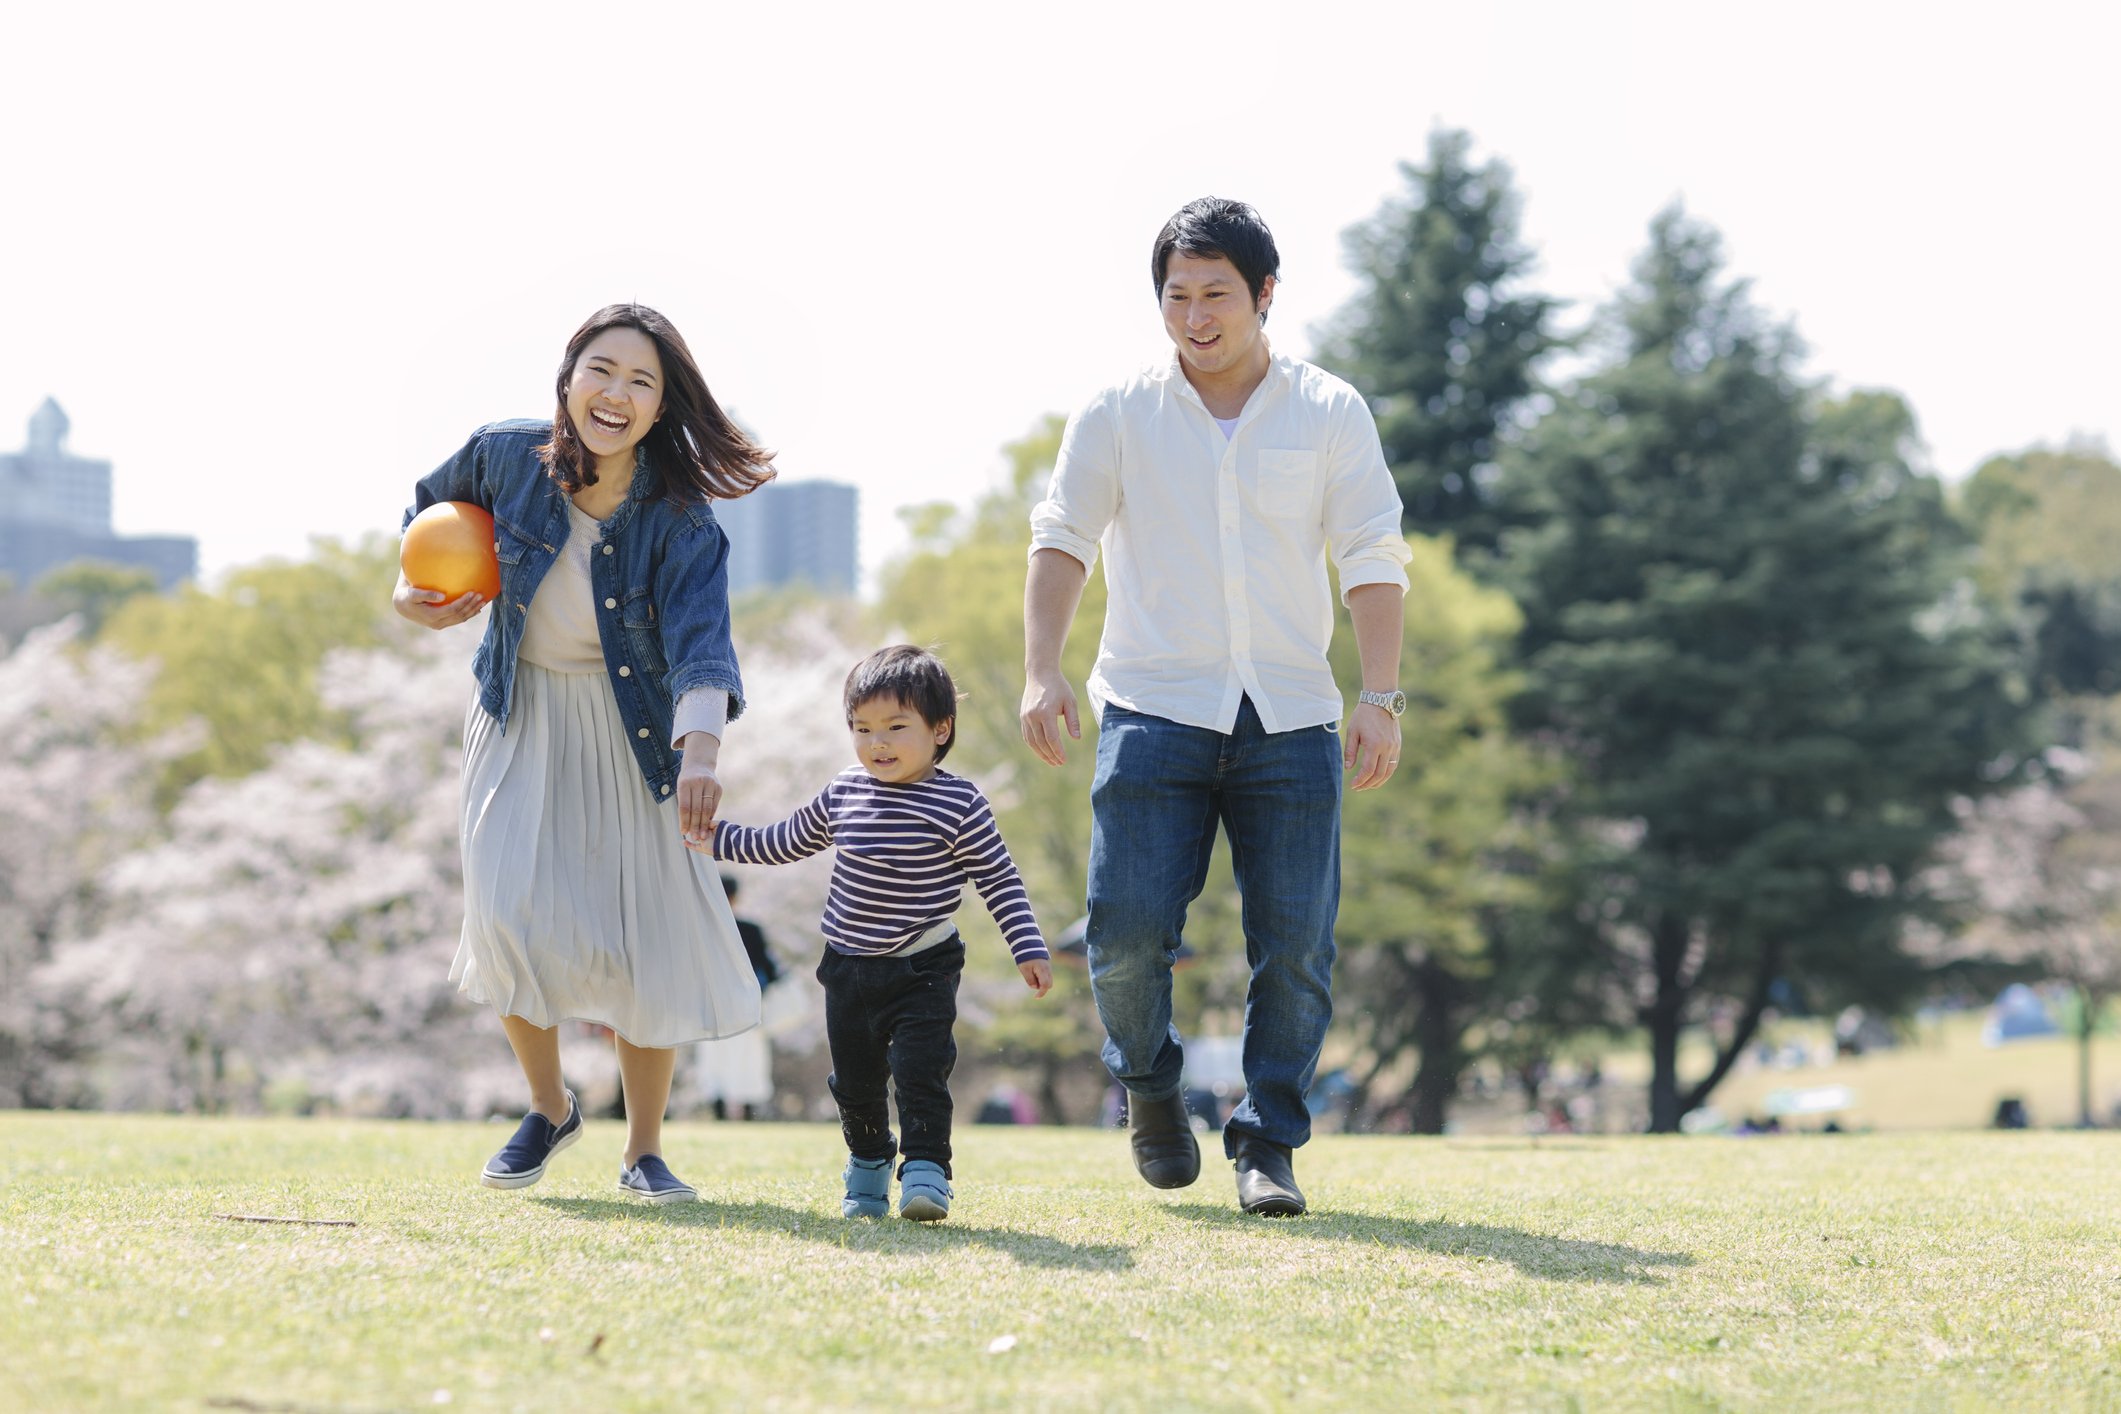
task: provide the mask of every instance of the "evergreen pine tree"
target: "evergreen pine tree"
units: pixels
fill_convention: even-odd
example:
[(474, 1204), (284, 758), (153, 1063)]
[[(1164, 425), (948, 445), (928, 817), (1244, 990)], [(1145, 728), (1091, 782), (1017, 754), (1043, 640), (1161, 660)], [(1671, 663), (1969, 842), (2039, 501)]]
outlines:
[(1508, 167), (1499, 161), (1474, 164), (1471, 138), (1463, 131), (1437, 130), (1430, 136), (1425, 164), (1401, 164), (1407, 191), (1344, 235), (1348, 263), (1362, 278), (1364, 290), (1338, 314), (1321, 341), (1320, 362), (1355, 385), (1369, 400), (1404, 504), (1407, 528), (1426, 534), (1452, 534), (1464, 546), (1491, 544), (1496, 532), (1490, 498), (1499, 436), (1533, 391), (1534, 364), (1556, 343), (1550, 328), (1557, 301), (1518, 289), (1534, 258), (1518, 237), (1518, 201)]
[[(1982, 624), (1945, 611), (1964, 542), (1935, 482), (1908, 465), (1913, 422), (1896, 397), (1871, 393), (1826, 406), (1795, 376), (1796, 342), (1759, 315), (1741, 284), (1721, 282), (1719, 239), (1675, 209), (1663, 214), (1611, 321), (1619, 349), (1511, 454), (1506, 490), (1531, 523), (1508, 538), (1508, 565), (1526, 616), (1524, 722), (1568, 750), (1577, 769), (1568, 808), (1579, 821), (1603, 822), (1597, 935), (1652, 1042), (1651, 1129), (1668, 1132), (1705, 1099), (1749, 1041), (1771, 999), (1903, 1001), (1922, 974), (1898, 941), (1908, 912), (1924, 907), (1919, 878), (1959, 799), (1993, 787), (2024, 720), (2006, 694), (2005, 662)], [(1688, 1088), (1678, 1076), (1678, 1037), (1713, 1003), (1735, 1004), (1710, 1071)]]

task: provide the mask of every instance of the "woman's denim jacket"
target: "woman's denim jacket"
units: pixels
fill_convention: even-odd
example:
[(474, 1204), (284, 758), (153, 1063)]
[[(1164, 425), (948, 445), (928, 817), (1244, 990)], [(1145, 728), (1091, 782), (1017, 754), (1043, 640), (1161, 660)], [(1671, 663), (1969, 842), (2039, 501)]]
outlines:
[[(728, 693), (730, 721), (742, 713), (742, 687), (730, 633), (726, 573), (727, 541), (707, 503), (683, 504), (649, 496), (656, 478), (638, 459), (629, 496), (603, 523), (598, 550), (589, 557), (599, 633), (610, 682), (633, 750), (651, 792), (659, 799), (672, 795), (679, 762), (670, 742), (675, 699), (694, 689), (720, 688)], [(494, 518), (501, 587), (473, 664), (482, 707), (507, 729), (518, 653), (529, 604), (569, 532), (566, 497), (536, 454), (552, 433), (549, 421), (511, 420), (479, 428), (461, 450), (420, 481), (404, 522), (436, 502), (465, 500), (488, 510)]]

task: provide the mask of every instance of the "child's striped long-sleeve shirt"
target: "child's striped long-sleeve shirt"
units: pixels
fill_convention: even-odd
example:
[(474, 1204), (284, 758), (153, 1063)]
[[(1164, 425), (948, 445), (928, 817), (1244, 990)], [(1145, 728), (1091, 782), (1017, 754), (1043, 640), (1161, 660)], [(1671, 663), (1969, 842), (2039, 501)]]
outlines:
[(741, 863), (782, 865), (835, 846), (837, 850), (822, 930), (829, 945), (841, 953), (876, 956), (898, 952), (957, 911), (967, 879), (977, 889), (1000, 928), (1017, 963), (1048, 958), (1022, 882), (983, 794), (971, 781), (938, 768), (926, 781), (898, 784), (881, 782), (857, 765), (841, 772), (819, 795), (783, 822), (759, 828), (719, 822), (711, 841), (714, 858)]

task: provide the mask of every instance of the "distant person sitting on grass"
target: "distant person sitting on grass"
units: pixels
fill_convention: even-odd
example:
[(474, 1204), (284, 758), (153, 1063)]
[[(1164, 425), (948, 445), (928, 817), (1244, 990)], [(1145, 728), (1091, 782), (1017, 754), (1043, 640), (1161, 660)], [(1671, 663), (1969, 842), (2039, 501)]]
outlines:
[[(828, 1083), (839, 1110), (850, 1155), (844, 1171), (843, 1215), (881, 1217), (887, 1213), (892, 1161), (902, 1156), (900, 1215), (920, 1222), (945, 1219), (950, 1203), (952, 1100), (947, 1086), (957, 1055), (952, 1033), (965, 950), (952, 919), (969, 878), (1001, 928), (1024, 981), (1041, 998), (1051, 989), (1050, 956), (988, 803), (973, 782), (939, 768), (954, 741), (957, 692), (944, 664), (920, 648), (899, 644), (859, 662), (846, 681), (843, 706), (859, 764), (842, 772), (812, 801), (780, 824), (755, 829), (717, 819), (710, 849), (718, 860), (781, 865), (838, 846), (822, 928), (828, 945), (816, 975), (825, 988), (827, 1036), (833, 1067)], [(892, 1135), (887, 1106), (887, 1080), (896, 1090), (903, 1143)]]

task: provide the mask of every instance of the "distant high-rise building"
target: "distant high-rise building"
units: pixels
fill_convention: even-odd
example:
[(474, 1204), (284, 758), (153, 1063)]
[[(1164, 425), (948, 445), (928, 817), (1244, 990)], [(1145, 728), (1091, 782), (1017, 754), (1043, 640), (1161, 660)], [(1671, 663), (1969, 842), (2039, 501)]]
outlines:
[(197, 545), (191, 536), (121, 537), (112, 534), (111, 463), (79, 457), (64, 448), (71, 423), (57, 403), (49, 397), (30, 418), (27, 444), (19, 453), (0, 455), (0, 570), (19, 588), (27, 588), (52, 570), (76, 561), (93, 560), (136, 566), (150, 570), (163, 590), (196, 575)]
[(742, 498), (714, 503), (714, 511), (730, 541), (729, 588), (732, 593), (804, 583), (827, 593), (854, 594), (858, 580), (858, 491), (850, 485), (814, 480), (784, 482), (777, 480)]

